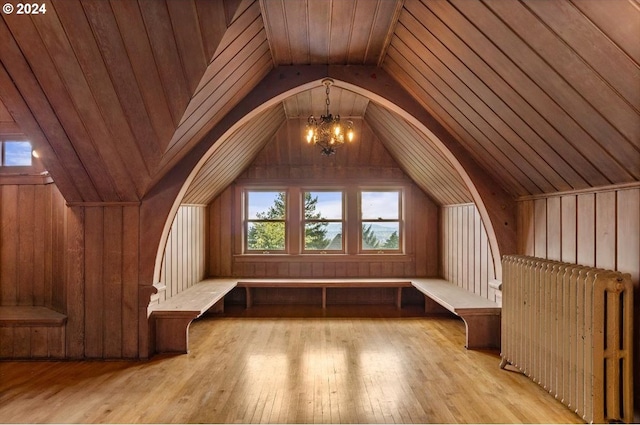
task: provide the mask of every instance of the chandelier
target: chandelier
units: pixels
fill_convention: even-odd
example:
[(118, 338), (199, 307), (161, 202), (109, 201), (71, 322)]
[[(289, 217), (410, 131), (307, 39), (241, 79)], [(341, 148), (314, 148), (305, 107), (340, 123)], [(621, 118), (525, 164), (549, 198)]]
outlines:
[(348, 119), (341, 123), (339, 114), (334, 116), (329, 112), (330, 101), (329, 97), (330, 87), (333, 83), (332, 79), (326, 78), (321, 83), (325, 86), (326, 98), (326, 113), (318, 119), (312, 115), (309, 116), (305, 131), (307, 143), (317, 145), (321, 148), (322, 154), (328, 156), (334, 154), (336, 149), (344, 144), (345, 140), (352, 141), (354, 137), (353, 122)]

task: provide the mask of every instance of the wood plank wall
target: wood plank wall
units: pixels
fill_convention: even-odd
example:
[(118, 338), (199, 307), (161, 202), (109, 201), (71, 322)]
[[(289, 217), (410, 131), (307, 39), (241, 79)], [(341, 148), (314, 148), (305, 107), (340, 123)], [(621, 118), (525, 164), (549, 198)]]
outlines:
[(139, 205), (121, 205), (72, 206), (67, 209), (65, 224), (66, 284), (67, 344), (66, 350), (68, 358), (95, 358), (99, 359), (134, 358), (139, 357), (139, 313), (142, 309), (138, 302), (139, 218)]
[[(584, 192), (551, 195), (520, 200), (518, 204), (518, 245), (519, 253), (543, 258), (616, 270), (631, 274), (635, 289), (634, 324), (634, 346), (635, 364), (640, 355), (640, 188), (636, 186), (631, 188), (607, 189)], [(636, 388), (640, 388), (640, 368), (635, 368), (634, 384)], [(640, 391), (635, 392), (635, 405), (640, 407)]]
[(174, 220), (168, 237), (163, 260), (160, 281), (165, 288), (164, 293), (159, 295), (160, 300), (172, 297), (183, 290), (204, 279), (206, 275), (206, 237), (207, 209), (206, 205), (181, 205)]
[(63, 359), (66, 357), (65, 352), (65, 325), (60, 325), (48, 326), (36, 324), (31, 325), (9, 326), (0, 326), (0, 360), (29, 359)]
[(441, 208), (441, 273), (442, 277), (457, 285), (485, 298), (495, 301), (496, 297), (495, 291), (488, 287), (489, 281), (495, 278), (495, 271), (493, 257), (488, 240), (486, 230), (475, 205), (471, 204), (447, 205)]
[[(45, 185), (0, 185), (0, 306), (42, 306), (61, 312), (65, 311), (64, 246), (64, 217), (66, 208), (62, 197), (55, 184)], [(49, 326), (33, 325), (14, 327), (10, 326), (0, 327), (0, 358), (6, 359), (17, 358), (65, 358), (65, 326)]]
[[(377, 277), (434, 276), (438, 274), (438, 207), (402, 170), (393, 159), (382, 143), (365, 124), (357, 127), (358, 140), (341, 148), (335, 155), (328, 157), (321, 155), (318, 149), (301, 141), (303, 123), (291, 119), (277, 133), (235, 183), (226, 189), (209, 204), (209, 276), (309, 277)], [(406, 188), (406, 199), (405, 216), (407, 227), (406, 256), (394, 259), (389, 256), (374, 258), (355, 255), (321, 258), (315, 257), (311, 260), (300, 257), (276, 259), (272, 258), (258, 259), (254, 256), (249, 260), (241, 257), (241, 217), (235, 191), (238, 184), (262, 184), (271, 180), (280, 186), (289, 182), (293, 184), (316, 184), (324, 180), (339, 185), (369, 185), (384, 184), (391, 181)]]
[(405, 248), (407, 255), (396, 259), (384, 255), (384, 259), (366, 258), (356, 255), (346, 255), (336, 259), (329, 255), (326, 259), (315, 256), (313, 260), (298, 258), (284, 258), (277, 260), (273, 258), (257, 259), (253, 255), (249, 261), (240, 257), (238, 238), (242, 237), (241, 231), (242, 225), (235, 210), (235, 203), (234, 185), (228, 188), (209, 205), (209, 264), (210, 276), (275, 277), (389, 277), (434, 276), (438, 275), (438, 207), (415, 185), (409, 184), (407, 204), (410, 210), (405, 212), (407, 216), (407, 226), (406, 233), (411, 235), (410, 240)]
[(518, 245), (520, 253), (549, 259), (598, 267), (631, 273), (637, 285), (640, 272), (639, 222), (640, 218), (639, 202), (640, 188), (597, 191), (543, 197), (521, 200), (518, 204), (519, 228)]
[(63, 248), (64, 244), (63, 229), (65, 204), (64, 200), (55, 185), (0, 185), (0, 306), (43, 306), (64, 312), (64, 281), (63, 277), (64, 263)]

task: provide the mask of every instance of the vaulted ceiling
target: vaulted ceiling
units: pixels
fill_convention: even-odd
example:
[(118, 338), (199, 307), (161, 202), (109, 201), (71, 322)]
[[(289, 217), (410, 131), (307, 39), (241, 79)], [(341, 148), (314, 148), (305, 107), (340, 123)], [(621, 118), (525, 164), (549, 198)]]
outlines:
[[(324, 90), (319, 83), (301, 88), (234, 129), (210, 140), (216, 129), (242, 103), (253, 96), (273, 70), (318, 65), (359, 65), (386, 73), (447, 130), (466, 153), (514, 197), (640, 181), (640, 4), (635, 0), (294, 0), (51, 0), (44, 15), (3, 15), (0, 24), (0, 133), (21, 131), (30, 139), (68, 202), (136, 202), (197, 147), (208, 154), (187, 192), (193, 199), (206, 200), (217, 194), (243, 170), (286, 120), (296, 120), (324, 110)], [(463, 181), (434, 137), (411, 124), (383, 100), (369, 98), (337, 80), (331, 92), (331, 111), (362, 120), (412, 179), (441, 204), (467, 202), (470, 198)]]

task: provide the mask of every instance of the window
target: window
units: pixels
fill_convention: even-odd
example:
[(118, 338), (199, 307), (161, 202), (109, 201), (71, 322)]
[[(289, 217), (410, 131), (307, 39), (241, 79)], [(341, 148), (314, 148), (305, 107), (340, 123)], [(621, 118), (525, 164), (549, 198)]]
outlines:
[(32, 166), (32, 148), (30, 142), (26, 141), (4, 141), (0, 143), (1, 151), (1, 159), (0, 163), (2, 166), (13, 167), (28, 167)]
[(276, 252), (284, 252), (286, 249), (286, 227), (287, 195), (286, 191), (257, 191), (249, 190), (245, 192), (245, 208), (246, 226), (245, 233), (246, 237), (245, 246), (247, 251), (257, 251), (265, 253)]
[(343, 192), (339, 191), (304, 191), (303, 196), (304, 213), (303, 214), (304, 242), (303, 251), (336, 252), (344, 252), (343, 221)]
[(406, 241), (403, 214), (404, 203), (403, 186), (384, 186), (373, 189), (363, 188), (353, 185), (321, 187), (312, 182), (302, 182), (285, 187), (273, 186), (262, 186), (259, 182), (246, 187), (238, 186), (238, 210), (237, 219), (241, 221), (242, 234), (238, 246), (241, 255), (285, 254), (300, 257), (297, 261), (304, 261), (304, 257), (323, 254), (344, 255), (344, 259), (335, 258), (336, 261), (357, 261), (347, 256), (388, 254), (392, 255), (403, 254)]
[(399, 251), (402, 245), (401, 240), (402, 231), (401, 222), (402, 213), (401, 208), (401, 190), (379, 190), (375, 191), (360, 191), (360, 232), (361, 236), (360, 247), (362, 251)]

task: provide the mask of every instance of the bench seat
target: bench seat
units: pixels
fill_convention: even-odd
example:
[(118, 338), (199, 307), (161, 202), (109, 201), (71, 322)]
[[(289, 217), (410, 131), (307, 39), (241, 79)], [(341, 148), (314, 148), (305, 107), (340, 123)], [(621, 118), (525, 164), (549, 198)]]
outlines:
[(66, 322), (67, 316), (63, 314), (42, 306), (0, 306), (0, 325), (5, 326), (63, 326)]
[(466, 326), (466, 347), (469, 349), (500, 348), (501, 314), (501, 308), (497, 303), (481, 297), (455, 285), (443, 279), (433, 278), (411, 278), (412, 285), (425, 295), (425, 309), (429, 312), (428, 299), (435, 301), (443, 307), (462, 318)]
[(237, 279), (208, 279), (200, 282), (164, 301), (149, 307), (151, 320), (155, 327), (155, 348), (157, 353), (188, 353), (188, 333), (190, 322), (199, 317), (217, 303), (237, 285)]
[(65, 358), (65, 328), (67, 320), (66, 315), (42, 306), (0, 306), (0, 355), (0, 359), (44, 358), (49, 359)]
[(292, 279), (290, 278), (270, 278), (266, 279), (240, 279), (237, 286), (245, 288), (246, 292), (246, 305), (249, 309), (253, 304), (251, 288), (319, 288), (322, 292), (322, 309), (326, 308), (327, 292), (327, 288), (397, 288), (396, 295), (396, 307), (401, 309), (402, 297), (402, 287), (412, 287), (411, 281), (407, 279), (359, 278), (339, 278), (323, 279), (301, 278)]
[(396, 288), (396, 306), (401, 309), (402, 299), (402, 288), (413, 287), (425, 295), (425, 310), (430, 311), (430, 303), (436, 303), (462, 318), (466, 326), (466, 345), (467, 349), (500, 348), (500, 321), (501, 309), (498, 304), (454, 285), (443, 279), (433, 278), (334, 278), (324, 279), (302, 278), (220, 278), (203, 280), (166, 301), (149, 307), (150, 315), (155, 331), (155, 348), (157, 353), (188, 353), (188, 332), (190, 323), (220, 301), (235, 287), (245, 288), (247, 309), (253, 306), (251, 289), (256, 288), (317, 288), (322, 290), (322, 307), (326, 308), (326, 290), (332, 288)]

